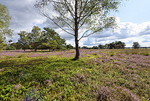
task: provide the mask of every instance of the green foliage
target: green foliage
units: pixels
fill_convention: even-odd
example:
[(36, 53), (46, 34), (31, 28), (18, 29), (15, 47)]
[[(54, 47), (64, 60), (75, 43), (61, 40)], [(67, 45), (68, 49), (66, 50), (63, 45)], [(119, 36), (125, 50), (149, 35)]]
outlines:
[(4, 47), (4, 38), (5, 40), (4, 35), (11, 35), (11, 31), (12, 30), (8, 29), (10, 21), (10, 17), (8, 11), (8, 9), (6, 8), (7, 7), (1, 4), (0, 5), (0, 49), (1, 51)]
[(92, 49), (124, 49), (125, 47), (125, 43), (120, 41), (116, 41), (108, 44), (102, 45), (101, 44), (97, 46), (93, 46)]
[(0, 34), (0, 50), (5, 49), (7, 45), (4, 43), (4, 39)]
[[(116, 11), (121, 1), (119, 0), (104, 0), (106, 1), (94, 0), (95, 1), (91, 0), (86, 1), (78, 0), (67, 0), (63, 1), (59, 0), (59, 1), (54, 3), (53, 1), (43, 0), (45, 1), (38, 0), (37, 4), (35, 5), (36, 7), (41, 9), (44, 16), (45, 16), (51, 20), (59, 27), (63, 29), (62, 25), (63, 26), (67, 26), (68, 30), (64, 29), (67, 33), (69, 28), (69, 30), (76, 30), (71, 26), (74, 25), (79, 25), (77, 31), (81, 29), (82, 29), (82, 26), (90, 31), (98, 32), (103, 30), (103, 28), (108, 28), (114, 26), (115, 18), (111, 16), (112, 17), (108, 16), (109, 12), (112, 10)], [(52, 17), (48, 15), (47, 11), (43, 11), (46, 10), (41, 8), (48, 7), (50, 3), (55, 9), (55, 13), (56, 12), (59, 14), (54, 17), (54, 18)], [(81, 33), (84, 34), (83, 37), (87, 36), (86, 33)], [(76, 12), (74, 12), (72, 8), (76, 8), (75, 9)], [(75, 19), (78, 20), (77, 24), (74, 18), (77, 18)], [(58, 18), (56, 19), (58, 20), (54, 19), (55, 18)], [(84, 26), (85, 25), (87, 26)], [(71, 32), (70, 33), (71, 35)]]
[(17, 50), (22, 49), (22, 45), (18, 42), (14, 43), (13, 42), (9, 44), (6, 44), (4, 49), (9, 50)]
[(111, 49), (124, 49), (125, 47), (125, 43), (120, 41), (115, 41), (117, 42), (113, 42), (109, 44), (108, 43), (108, 48)]
[(14, 49), (21, 49), (22, 47), (22, 45), (18, 42), (14, 43), (12, 43), (9, 45), (16, 48)]
[[(91, 50), (93, 49), (87, 50), (82, 50), (83, 57), (79, 60), (75, 61), (71, 60), (72, 57), (69, 58), (65, 56), (74, 52), (72, 50), (68, 51), (63, 51), (64, 55), (60, 52), (57, 56), (53, 56), (47, 57), (49, 56), (35, 57), (27, 57), (25, 53), (18, 56), (11, 57), (0, 57), (0, 100), (5, 101), (30, 100), (35, 99), (35, 100), (39, 99), (41, 101), (74, 101), (78, 100), (85, 101), (114, 101), (112, 100), (121, 101), (123, 100), (128, 101), (139, 101), (137, 100), (148, 101), (149, 99), (149, 90), (150, 92), (149, 81), (149, 67), (148, 62), (149, 64), (148, 56), (143, 55), (142, 53), (149, 53), (150, 51), (146, 49), (141, 50), (141, 49), (129, 50), (131, 49), (106, 50), (108, 49), (100, 50)], [(126, 52), (133, 52), (134, 50), (134, 54), (126, 54)], [(140, 59), (141, 62), (139, 63), (136, 59)], [(29, 54), (35, 54), (34, 52)], [(43, 54), (42, 52), (38, 54)]]
[(30, 42), (29, 38), (29, 34), (25, 31), (21, 31), (21, 32), (17, 34), (21, 37), (18, 39), (18, 43), (19, 43), (21, 48), (25, 51), (25, 49), (29, 48), (29, 40)]
[[(2, 31), (2, 28), (8, 28), (9, 26), (10, 17), (8, 13), (8, 9), (6, 8), (7, 7), (1, 4), (0, 5), (0, 12), (1, 10), (0, 15), (0, 28), (1, 30), (0, 31)], [(0, 34), (2, 34), (1, 32)]]
[(17, 50), (20, 46), (24, 51), (27, 49), (34, 49), (34, 51), (37, 51), (37, 49), (47, 49), (51, 50), (60, 49), (64, 49), (66, 48), (66, 44), (64, 39), (61, 38), (58, 33), (57, 33), (52, 29), (48, 28), (44, 28), (44, 31), (41, 31), (41, 30), (38, 26), (34, 26), (31, 32), (32, 33), (30, 33), (23, 31), (22, 31), (19, 33), (18, 34), (20, 37), (17, 43), (16, 44)]
[[(103, 29), (114, 28), (115, 28), (116, 24), (116, 18), (112, 16), (109, 16), (109, 12), (113, 10), (114, 11), (116, 11), (121, 1), (122, 0), (58, 0), (57, 2), (52, 0), (37, 0), (37, 2), (35, 5), (35, 7), (39, 8), (43, 15), (49, 19), (56, 25), (61, 29), (67, 33), (71, 35), (75, 38), (75, 49), (76, 51), (75, 60), (79, 59), (80, 54), (79, 47), (79, 41), (83, 38), (87, 37), (93, 34), (103, 31)], [(56, 14), (52, 16), (51, 15), (49, 12), (51, 11), (50, 7), (51, 7), (55, 8), (53, 9)], [(87, 30), (83, 32), (83, 29)]]
[(74, 47), (70, 44), (65, 46), (68, 48), (66, 49), (73, 49)]
[(7, 7), (1, 4), (0, 5), (0, 12), (1, 10), (0, 15), (0, 35), (9, 34), (9, 30), (8, 29), (10, 21), (10, 17), (8, 11), (8, 9), (6, 8)]
[(31, 48), (32, 50), (33, 48), (36, 52), (39, 47), (41, 43), (41, 37), (42, 33), (41, 29), (37, 26), (34, 26), (31, 32), (32, 33), (28, 33), (28, 37)]
[(6, 50), (16, 50), (16, 47), (11, 45), (12, 46), (8, 46), (7, 45)]
[(43, 37), (44, 42), (48, 43), (50, 45), (49, 48), (52, 49), (64, 49), (66, 46), (65, 40), (60, 37), (59, 34), (52, 29), (48, 28), (44, 28), (45, 32), (44, 30), (45, 34), (44, 32), (44, 39)]
[(41, 93), (42, 92), (40, 92), (35, 89), (31, 89), (31, 91), (27, 93), (25, 97), (25, 101), (33, 101), (31, 100), (38, 101), (43, 101), (48, 100), (44, 97), (43, 96)]
[(24, 93), (28, 90), (26, 88), (21, 85), (8, 85), (4, 86), (0, 86), (0, 91), (1, 89), (0, 96), (0, 100), (5, 101), (16, 100), (14, 98), (20, 97), (20, 95), (24, 95)]
[(92, 49), (98, 49), (98, 46), (93, 46)]
[(98, 45), (99, 50), (100, 49), (104, 49), (105, 47), (106, 46), (99, 44), (101, 45)]
[(140, 44), (137, 42), (133, 42), (133, 48), (136, 49), (140, 48)]

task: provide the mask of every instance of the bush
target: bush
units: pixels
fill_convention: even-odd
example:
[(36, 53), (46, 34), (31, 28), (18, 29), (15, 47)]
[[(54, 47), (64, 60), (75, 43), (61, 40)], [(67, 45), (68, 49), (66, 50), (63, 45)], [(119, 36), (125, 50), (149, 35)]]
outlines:
[(140, 101), (140, 99), (133, 93), (129, 90), (125, 88), (121, 87), (113, 87), (115, 88), (109, 87), (101, 87), (98, 91), (97, 101)]

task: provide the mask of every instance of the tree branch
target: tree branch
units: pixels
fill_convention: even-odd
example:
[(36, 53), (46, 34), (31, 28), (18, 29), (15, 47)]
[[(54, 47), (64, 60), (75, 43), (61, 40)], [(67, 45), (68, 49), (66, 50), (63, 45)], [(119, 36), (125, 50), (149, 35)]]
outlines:
[(100, 31), (104, 28), (106, 27), (103, 27), (99, 29), (95, 31), (94, 31), (91, 33), (87, 35), (84, 35), (89, 31), (91, 30), (88, 30), (84, 32), (84, 33), (79, 40), (83, 39), (81, 38), (89, 37), (91, 35), (95, 34), (95, 33)]
[(48, 18), (55, 24), (64, 31), (69, 34), (74, 36), (75, 35), (67, 31), (58, 24), (50, 17), (47, 15), (43, 13), (44, 16)]
[[(72, 12), (73, 10), (72, 6), (70, 5), (70, 3), (67, 2), (67, 0), (64, 0), (65, 1), (65, 4), (70, 14), (71, 14), (72, 17), (74, 19), (75, 18), (74, 12)], [(69, 4), (69, 6), (67, 4)], [(69, 7), (71, 7), (69, 8)], [(70, 8), (71, 8), (71, 9)]]

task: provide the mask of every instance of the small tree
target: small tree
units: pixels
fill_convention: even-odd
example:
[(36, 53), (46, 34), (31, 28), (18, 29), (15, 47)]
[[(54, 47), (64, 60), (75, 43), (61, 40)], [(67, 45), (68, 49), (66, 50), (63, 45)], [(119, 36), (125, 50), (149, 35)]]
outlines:
[(11, 43), (10, 46), (13, 47), (15, 48), (13, 49), (22, 49), (22, 45), (18, 42), (14, 43)]
[(114, 41), (115, 47), (113, 48), (118, 49), (124, 49), (125, 47), (125, 43), (120, 41), (116, 41), (115, 43)]
[(56, 31), (55, 33), (55, 30), (48, 28), (44, 28), (43, 41), (44, 42), (48, 43), (50, 45), (49, 43), (51, 42), (52, 45), (52, 43), (56, 45), (53, 46), (56, 46), (54, 50), (57, 49), (64, 49), (66, 46), (65, 39), (62, 39)]
[(116, 41), (114, 42), (113, 42), (109, 44), (107, 44), (109, 49), (124, 49), (125, 47), (125, 43), (120, 41)]
[[(48, 18), (56, 25), (64, 31), (69, 34), (74, 36), (75, 42), (75, 46), (76, 54), (74, 60), (79, 59), (80, 54), (79, 49), (79, 42), (82, 38), (87, 37), (91, 35), (101, 31), (105, 28), (109, 28), (115, 25), (115, 18), (113, 17), (108, 16), (108, 15), (111, 10), (115, 10), (118, 8), (118, 4), (119, 6), (121, 0), (37, 0), (37, 2), (35, 5), (35, 7), (39, 8), (43, 15)], [(52, 15), (50, 10), (53, 10), (54, 14), (53, 13)], [(83, 33), (83, 29), (86, 29), (85, 33), (84, 31)]]
[(99, 44), (101, 45), (98, 45), (99, 50), (100, 49), (104, 49), (105, 47), (106, 46)]
[(11, 40), (9, 40), (7, 45), (6, 50), (16, 50), (16, 48), (12, 45), (13, 41)]
[(113, 42), (108, 44), (107, 43), (108, 49), (115, 49), (115, 43)]
[(53, 40), (49, 42), (50, 44), (50, 50), (51, 48), (53, 52), (56, 48), (57, 48), (58, 44), (56, 40)]
[(93, 46), (92, 49), (98, 49), (98, 46)]
[(52, 49), (53, 52), (56, 48), (57, 50), (58, 42), (57, 44), (56, 40), (50, 40), (45, 43), (42, 43), (41, 46), (43, 49), (49, 49), (49, 53)]
[(74, 47), (70, 44), (69, 44), (65, 46), (67, 47), (65, 48), (69, 49), (73, 49)]
[(137, 42), (133, 42), (133, 48), (136, 49), (140, 48), (140, 44)]
[(18, 42), (23, 50), (25, 51), (29, 46), (29, 35), (26, 31), (22, 31), (19, 33), (18, 34), (20, 37), (18, 41)]
[(83, 46), (82, 49), (88, 49), (88, 47), (87, 46)]
[(60, 37), (59, 34), (52, 29), (48, 28), (44, 28), (44, 31), (40, 31), (42, 30), (38, 27), (36, 26), (34, 26), (31, 32), (32, 33), (28, 33), (27, 38), (29, 40), (29, 44), (31, 47), (31, 49), (35, 49), (33, 50), (37, 51), (37, 49), (49, 49), (49, 51), (52, 50), (54, 51), (56, 49), (62, 49), (64, 46), (64, 49), (66, 45), (65, 40)]
[(34, 26), (31, 32), (31, 33), (28, 34), (29, 42), (32, 49), (34, 49), (35, 53), (37, 50), (39, 46), (40, 48), (41, 42), (42, 37), (41, 36), (43, 33), (39, 27), (38, 26)]

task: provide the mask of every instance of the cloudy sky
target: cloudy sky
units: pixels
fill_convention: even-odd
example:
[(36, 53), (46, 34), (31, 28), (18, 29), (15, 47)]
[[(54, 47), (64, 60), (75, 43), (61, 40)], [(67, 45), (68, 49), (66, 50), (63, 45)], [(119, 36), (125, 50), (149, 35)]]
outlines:
[[(115, 41), (120, 41), (125, 42), (127, 47), (131, 47), (133, 42), (139, 42), (141, 46), (145, 47), (146, 46), (150, 46), (150, 12), (149, 14), (150, 8), (150, 0), (127, 0), (126, 2), (125, 0), (119, 8), (119, 12), (114, 13), (113, 11), (112, 15), (116, 16), (117, 20), (118, 28), (117, 28), (113, 31), (105, 30), (102, 32), (98, 34), (96, 34), (87, 38), (82, 39), (80, 42), (80, 46), (92, 46), (96, 45), (109, 43)], [(48, 19), (40, 15), (40, 14), (36, 8), (34, 6), (35, 0), (0, 0), (0, 3), (6, 6), (9, 10), (9, 11), (11, 18), (11, 22), (10, 27), (13, 31), (14, 29), (14, 34), (12, 38), (10, 38), (14, 41), (17, 41), (18, 37), (16, 33), (20, 32), (18, 31), (23, 31), (25, 30), (29, 32), (31, 31), (32, 27), (36, 25), (41, 27), (50, 26), (50, 23)], [(67, 34), (66, 34), (59, 29), (55, 30), (61, 35), (61, 37), (66, 39), (68, 44), (70, 44), (74, 45), (74, 39), (70, 36)]]

